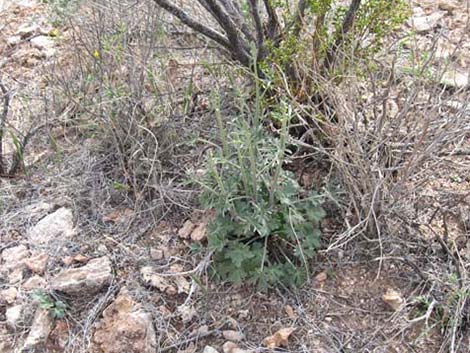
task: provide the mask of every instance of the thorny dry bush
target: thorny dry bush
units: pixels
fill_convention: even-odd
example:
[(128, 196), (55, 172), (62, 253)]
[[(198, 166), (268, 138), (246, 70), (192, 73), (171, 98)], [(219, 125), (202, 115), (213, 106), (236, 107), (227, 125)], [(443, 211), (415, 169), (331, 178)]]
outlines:
[[(26, 162), (34, 162), (34, 160), (25, 161), (25, 156), (28, 148), (33, 150), (30, 145), (32, 139), (36, 137), (37, 133), (43, 130), (48, 126), (52, 126), (59, 120), (59, 118), (44, 122), (37, 117), (43, 114), (42, 108), (38, 109), (27, 106), (30, 102), (34, 102), (39, 106), (47, 105), (47, 93), (43, 92), (40, 96), (33, 95), (29, 92), (23, 92), (21, 87), (12, 88), (14, 83), (10, 86), (0, 79), (0, 168), (0, 177), (7, 178), (13, 178), (21, 172), (26, 173)], [(12, 102), (16, 103), (13, 110)]]
[[(195, 129), (200, 111), (199, 97), (205, 88), (197, 85), (204, 85), (205, 60), (209, 63), (214, 60), (203, 43), (195, 41), (192, 34), (179, 30), (174, 24), (163, 21), (159, 10), (150, 2), (135, 3), (114, 1), (96, 1), (87, 3), (80, 15), (68, 18), (70, 51), (56, 66), (50, 77), (51, 83), (57, 90), (55, 111), (69, 110), (70, 124), (78, 133), (91, 140), (96, 153), (102, 157), (99, 163), (108, 181), (108, 187), (136, 201), (139, 209), (147, 200), (146, 208), (161, 216), (172, 210), (175, 205), (185, 208), (191, 194), (180, 184), (189, 155), (186, 150), (198, 139), (199, 130)], [(194, 54), (195, 50), (198, 54), (197, 62)]]
[[(347, 76), (339, 86), (326, 81), (319, 84), (333, 103), (336, 120), (331, 123), (319, 122), (317, 127), (326, 134), (331, 145), (303, 146), (319, 159), (323, 153), (331, 163), (340, 190), (344, 221), (348, 230), (332, 238), (325, 253), (340, 249), (353, 240), (365, 241), (378, 262), (378, 276), (384, 261), (395, 260), (413, 269), (422, 281), (423, 303), (411, 303), (403, 309), (410, 320), (400, 328), (398, 335), (418, 323), (423, 324), (423, 332), (431, 332), (434, 327), (441, 327), (447, 336), (439, 351), (460, 352), (467, 348), (470, 325), (470, 299), (469, 256), (467, 247), (470, 192), (464, 188), (450, 195), (430, 196), (434, 180), (443, 175), (450, 179), (449, 159), (460, 165), (461, 172), (468, 171), (470, 125), (469, 92), (464, 88), (449, 87), (441, 83), (440, 78), (448, 69), (447, 65), (440, 66), (433, 60), (436, 48), (434, 41), (427, 50), (430, 59), (415, 62), (401, 60), (399, 55), (387, 53), (386, 60), (374, 62), (375, 70), (365, 70), (363, 81), (353, 74)], [(414, 263), (420, 256), (413, 258), (419, 239), (426, 239), (428, 261)], [(444, 225), (442, 233), (433, 221), (441, 217)], [(447, 224), (451, 218), (456, 226), (451, 236)], [(417, 53), (410, 49), (409, 55), (422, 57), (422, 52)], [(411, 312), (421, 305), (422, 315)], [(395, 47), (391, 53), (401, 52)]]

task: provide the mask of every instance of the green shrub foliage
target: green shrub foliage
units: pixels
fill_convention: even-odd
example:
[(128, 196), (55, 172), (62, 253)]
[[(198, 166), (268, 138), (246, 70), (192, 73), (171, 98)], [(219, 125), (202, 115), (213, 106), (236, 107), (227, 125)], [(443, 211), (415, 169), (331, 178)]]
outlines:
[[(153, 0), (157, 5), (182, 21), (186, 25), (214, 41), (233, 59), (251, 70), (256, 69), (260, 77), (270, 76), (270, 71), (279, 69), (288, 73), (290, 78), (294, 83), (308, 75), (327, 75), (331, 72), (336, 74), (336, 69), (342, 70), (342, 66), (354, 65), (358, 56), (369, 60), (383, 46), (384, 40), (404, 23), (410, 14), (409, 2), (405, 0), (352, 0), (348, 1), (330, 0), (296, 0), (292, 1), (278, 0), (198, 0), (208, 17), (212, 17), (213, 22), (202, 22), (194, 10), (186, 12), (184, 7), (179, 7), (169, 0)], [(255, 61), (260, 65), (256, 68), (252, 65)]]
[(322, 199), (318, 194), (308, 192), (299, 185), (293, 173), (283, 168), (289, 157), (286, 151), (287, 128), (290, 118), (288, 106), (283, 106), (270, 117), (279, 121), (282, 126), (279, 137), (270, 135), (260, 123), (259, 108), (254, 112), (241, 113), (233, 122), (224, 127), (219, 112), (217, 116), (222, 142), (222, 146), (211, 153), (208, 159), (208, 167), (201, 183), (204, 190), (200, 199), (204, 208), (215, 210), (215, 218), (209, 225), (208, 241), (210, 249), (214, 251), (214, 273), (220, 279), (238, 283), (246, 281), (266, 287), (280, 282), (289, 286), (301, 285), (308, 273), (307, 261), (313, 257), (320, 243), (320, 222), (325, 214), (320, 204)]

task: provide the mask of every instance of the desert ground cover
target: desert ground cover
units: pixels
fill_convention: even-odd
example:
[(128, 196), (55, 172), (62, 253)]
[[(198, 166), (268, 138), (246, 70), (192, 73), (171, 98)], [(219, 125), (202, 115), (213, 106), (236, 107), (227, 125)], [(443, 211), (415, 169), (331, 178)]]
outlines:
[[(380, 46), (371, 50), (370, 27), (338, 46), (332, 71), (312, 70), (319, 59), (311, 56), (322, 45), (309, 22), (296, 34), (299, 39), (312, 37), (312, 46), (265, 46), (276, 56), (267, 69), (268, 55), (257, 65), (245, 64), (239, 57), (226, 55), (230, 49), (183, 24), (163, 3), (183, 9), (194, 19), (223, 33), (212, 12), (192, 1), (36, 0), (0, 0), (0, 352), (178, 352), (231, 353), (266, 352), (470, 352), (470, 2), (463, 0), (407, 1), (395, 28), (384, 33)], [(335, 1), (331, 24), (355, 1)], [(253, 228), (247, 239), (232, 235)], [(364, 1), (361, 6), (380, 2)]]

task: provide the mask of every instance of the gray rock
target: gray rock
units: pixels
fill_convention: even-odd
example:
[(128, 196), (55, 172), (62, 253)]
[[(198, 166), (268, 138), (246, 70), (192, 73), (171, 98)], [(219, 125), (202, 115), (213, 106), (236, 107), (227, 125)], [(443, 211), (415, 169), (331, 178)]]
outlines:
[(18, 292), (16, 288), (14, 287), (10, 287), (10, 288), (0, 291), (0, 302), (3, 301), (8, 304), (12, 304), (14, 303), (16, 298), (17, 298)]
[(438, 8), (441, 10), (446, 11), (450, 14), (451, 14), (460, 7), (460, 5), (452, 0), (440, 0), (438, 4)]
[(466, 88), (470, 86), (470, 83), (469, 74), (456, 70), (450, 70), (446, 72), (445, 72), (442, 77), (440, 82), (443, 86), (451, 88), (461, 89), (462, 88)]
[(164, 258), (165, 256), (164, 251), (161, 249), (156, 249), (152, 248), (150, 251), (150, 256), (152, 260), (160, 260)]
[(23, 347), (23, 351), (34, 351), (35, 349), (42, 348), (46, 341), (52, 329), (53, 323), (53, 318), (49, 314), (47, 310), (42, 309), (38, 309), (35, 314), (35, 315), (30, 331), (26, 340)]
[(23, 214), (27, 215), (28, 217), (36, 222), (43, 218), (48, 214), (53, 211), (54, 211), (55, 204), (42, 201), (38, 201), (38, 202), (31, 204), (27, 206), (23, 209)]
[(19, 268), (24, 266), (24, 260), (30, 256), (30, 253), (28, 249), (25, 245), (19, 245), (3, 250), (2, 255), (2, 259), (4, 263), (3, 265), (5, 269), (11, 270)]
[(37, 5), (38, 2), (35, 0), (19, 0), (15, 2), (17, 3), (16, 4), (21, 7), (26, 8), (31, 8)]
[(28, 236), (31, 242), (39, 244), (46, 244), (53, 240), (57, 240), (71, 238), (75, 233), (73, 225), (73, 215), (70, 209), (62, 207), (57, 210), (53, 213), (45, 217), (40, 221), (28, 232)]
[(50, 57), (54, 55), (55, 54), (55, 50), (54, 48), (55, 44), (53, 40), (49, 37), (47, 36), (41, 35), (31, 39), (31, 45), (36, 48), (41, 50), (45, 55), (46, 57)]
[(22, 282), (24, 278), (23, 267), (23, 266), (16, 268), (8, 274), (8, 280), (10, 284), (18, 284)]
[(35, 275), (27, 280), (22, 286), (23, 289), (27, 291), (42, 289), (46, 288), (47, 284), (46, 280), (42, 277)]
[(157, 346), (156, 333), (152, 321), (151, 315), (143, 310), (140, 304), (136, 303), (130, 296), (126, 288), (123, 288), (114, 302), (103, 311), (103, 319), (98, 323), (96, 332), (94, 333), (93, 340), (98, 345), (100, 350), (105, 353), (152, 353), (156, 351)]
[(40, 30), (40, 26), (36, 23), (26, 23), (21, 25), (20, 25), (17, 30), (16, 35), (20, 36), (23, 39), (28, 38), (35, 34)]
[(15, 305), (15, 306), (8, 308), (5, 313), (7, 325), (11, 328), (14, 329), (18, 327), (21, 323), (23, 318), (24, 306), (22, 305)]
[(47, 264), (49, 257), (46, 253), (39, 253), (29, 258), (24, 261), (26, 267), (34, 273), (38, 274), (42, 274), (46, 271)]
[(22, 39), (21, 40), (21, 36), (17, 35), (13, 36), (12, 36), (7, 39), (7, 44), (10, 46), (15, 46), (21, 43)]
[(239, 348), (237, 344), (233, 342), (229, 341), (228, 341), (224, 343), (222, 347), (224, 353), (253, 353), (253, 351), (243, 349)]
[(110, 284), (112, 280), (112, 274), (111, 263), (108, 257), (101, 257), (89, 261), (86, 265), (78, 268), (67, 269), (62, 271), (51, 280), (50, 285), (51, 289), (70, 294), (77, 294), (81, 293), (88, 294), (95, 293), (104, 287)]
[(204, 351), (203, 349), (203, 353), (219, 353), (216, 349), (211, 346), (205, 346)]
[(411, 18), (410, 23), (413, 28), (419, 33), (424, 33), (429, 31), (435, 28), (443, 17), (443, 13), (439, 12), (437, 12), (427, 16), (415, 16)]
[(238, 342), (242, 341), (245, 337), (243, 333), (239, 331), (233, 330), (224, 330), (222, 333), (223, 337), (227, 340), (234, 342)]

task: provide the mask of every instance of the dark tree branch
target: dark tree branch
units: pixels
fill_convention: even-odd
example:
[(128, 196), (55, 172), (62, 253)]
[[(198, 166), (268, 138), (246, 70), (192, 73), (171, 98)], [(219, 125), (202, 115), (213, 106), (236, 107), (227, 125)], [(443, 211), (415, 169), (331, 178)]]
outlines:
[(233, 53), (235, 59), (239, 60), (244, 66), (249, 67), (251, 62), (250, 58), (249, 49), (249, 45), (243, 41), (240, 35), (241, 31), (230, 16), (219, 3), (215, 0), (203, 0), (207, 5), (213, 14), (214, 18), (225, 31)]
[(357, 11), (358, 11), (362, 1), (360, 0), (353, 0), (351, 3), (347, 13), (343, 21), (342, 30), (342, 34), (345, 34), (349, 32), (349, 31), (352, 27)]
[[(251, 28), (246, 24), (243, 14), (237, 2), (230, 0), (219, 0), (224, 8), (227, 12), (229, 16), (233, 19), (236, 25), (240, 30), (248, 41), (249, 42), (255, 42), (255, 38), (252, 34)], [(212, 12), (208, 10), (212, 14), (215, 19), (216, 17)], [(205, 6), (208, 8), (207, 2)]]
[(237, 26), (240, 26), (242, 21), (243, 21), (243, 17), (242, 12), (241, 12), (239, 7), (231, 0), (219, 0), (223, 7), (227, 13), (235, 22)]
[(351, 29), (354, 23), (355, 17), (360, 7), (362, 0), (352, 0), (347, 12), (343, 20), (342, 27), (336, 35), (336, 39), (334, 43), (330, 47), (327, 52), (324, 64), (324, 70), (327, 71), (334, 65), (336, 58), (337, 52), (343, 41), (346, 35)]
[[(242, 12), (237, 2), (231, 1), (230, 7), (234, 10), (231, 10), (227, 9), (227, 11), (234, 11), (236, 17), (238, 21), (238, 24), (242, 32), (245, 36), (248, 41), (254, 43), (255, 39), (250, 28), (246, 23)], [(231, 0), (226, 0), (229, 1)]]
[(205, 0), (197, 0), (199, 4), (201, 4), (202, 7), (214, 17), (215, 17), (215, 15), (212, 11), (211, 8), (210, 8)]
[(231, 49), (231, 45), (228, 39), (223, 35), (217, 31), (207, 26), (192, 18), (184, 11), (178, 7), (172, 4), (167, 0), (153, 0), (156, 4), (177, 18), (186, 25), (196, 31), (213, 40), (227, 49)]
[(251, 13), (252, 18), (255, 25), (256, 35), (256, 43), (258, 60), (262, 60), (266, 57), (266, 52), (264, 44), (264, 37), (263, 28), (259, 12), (258, 4), (258, 0), (249, 0), (250, 7)]
[(270, 40), (277, 41), (281, 34), (281, 28), (277, 14), (271, 3), (271, 0), (263, 0), (268, 16), (268, 19), (267, 34)]

